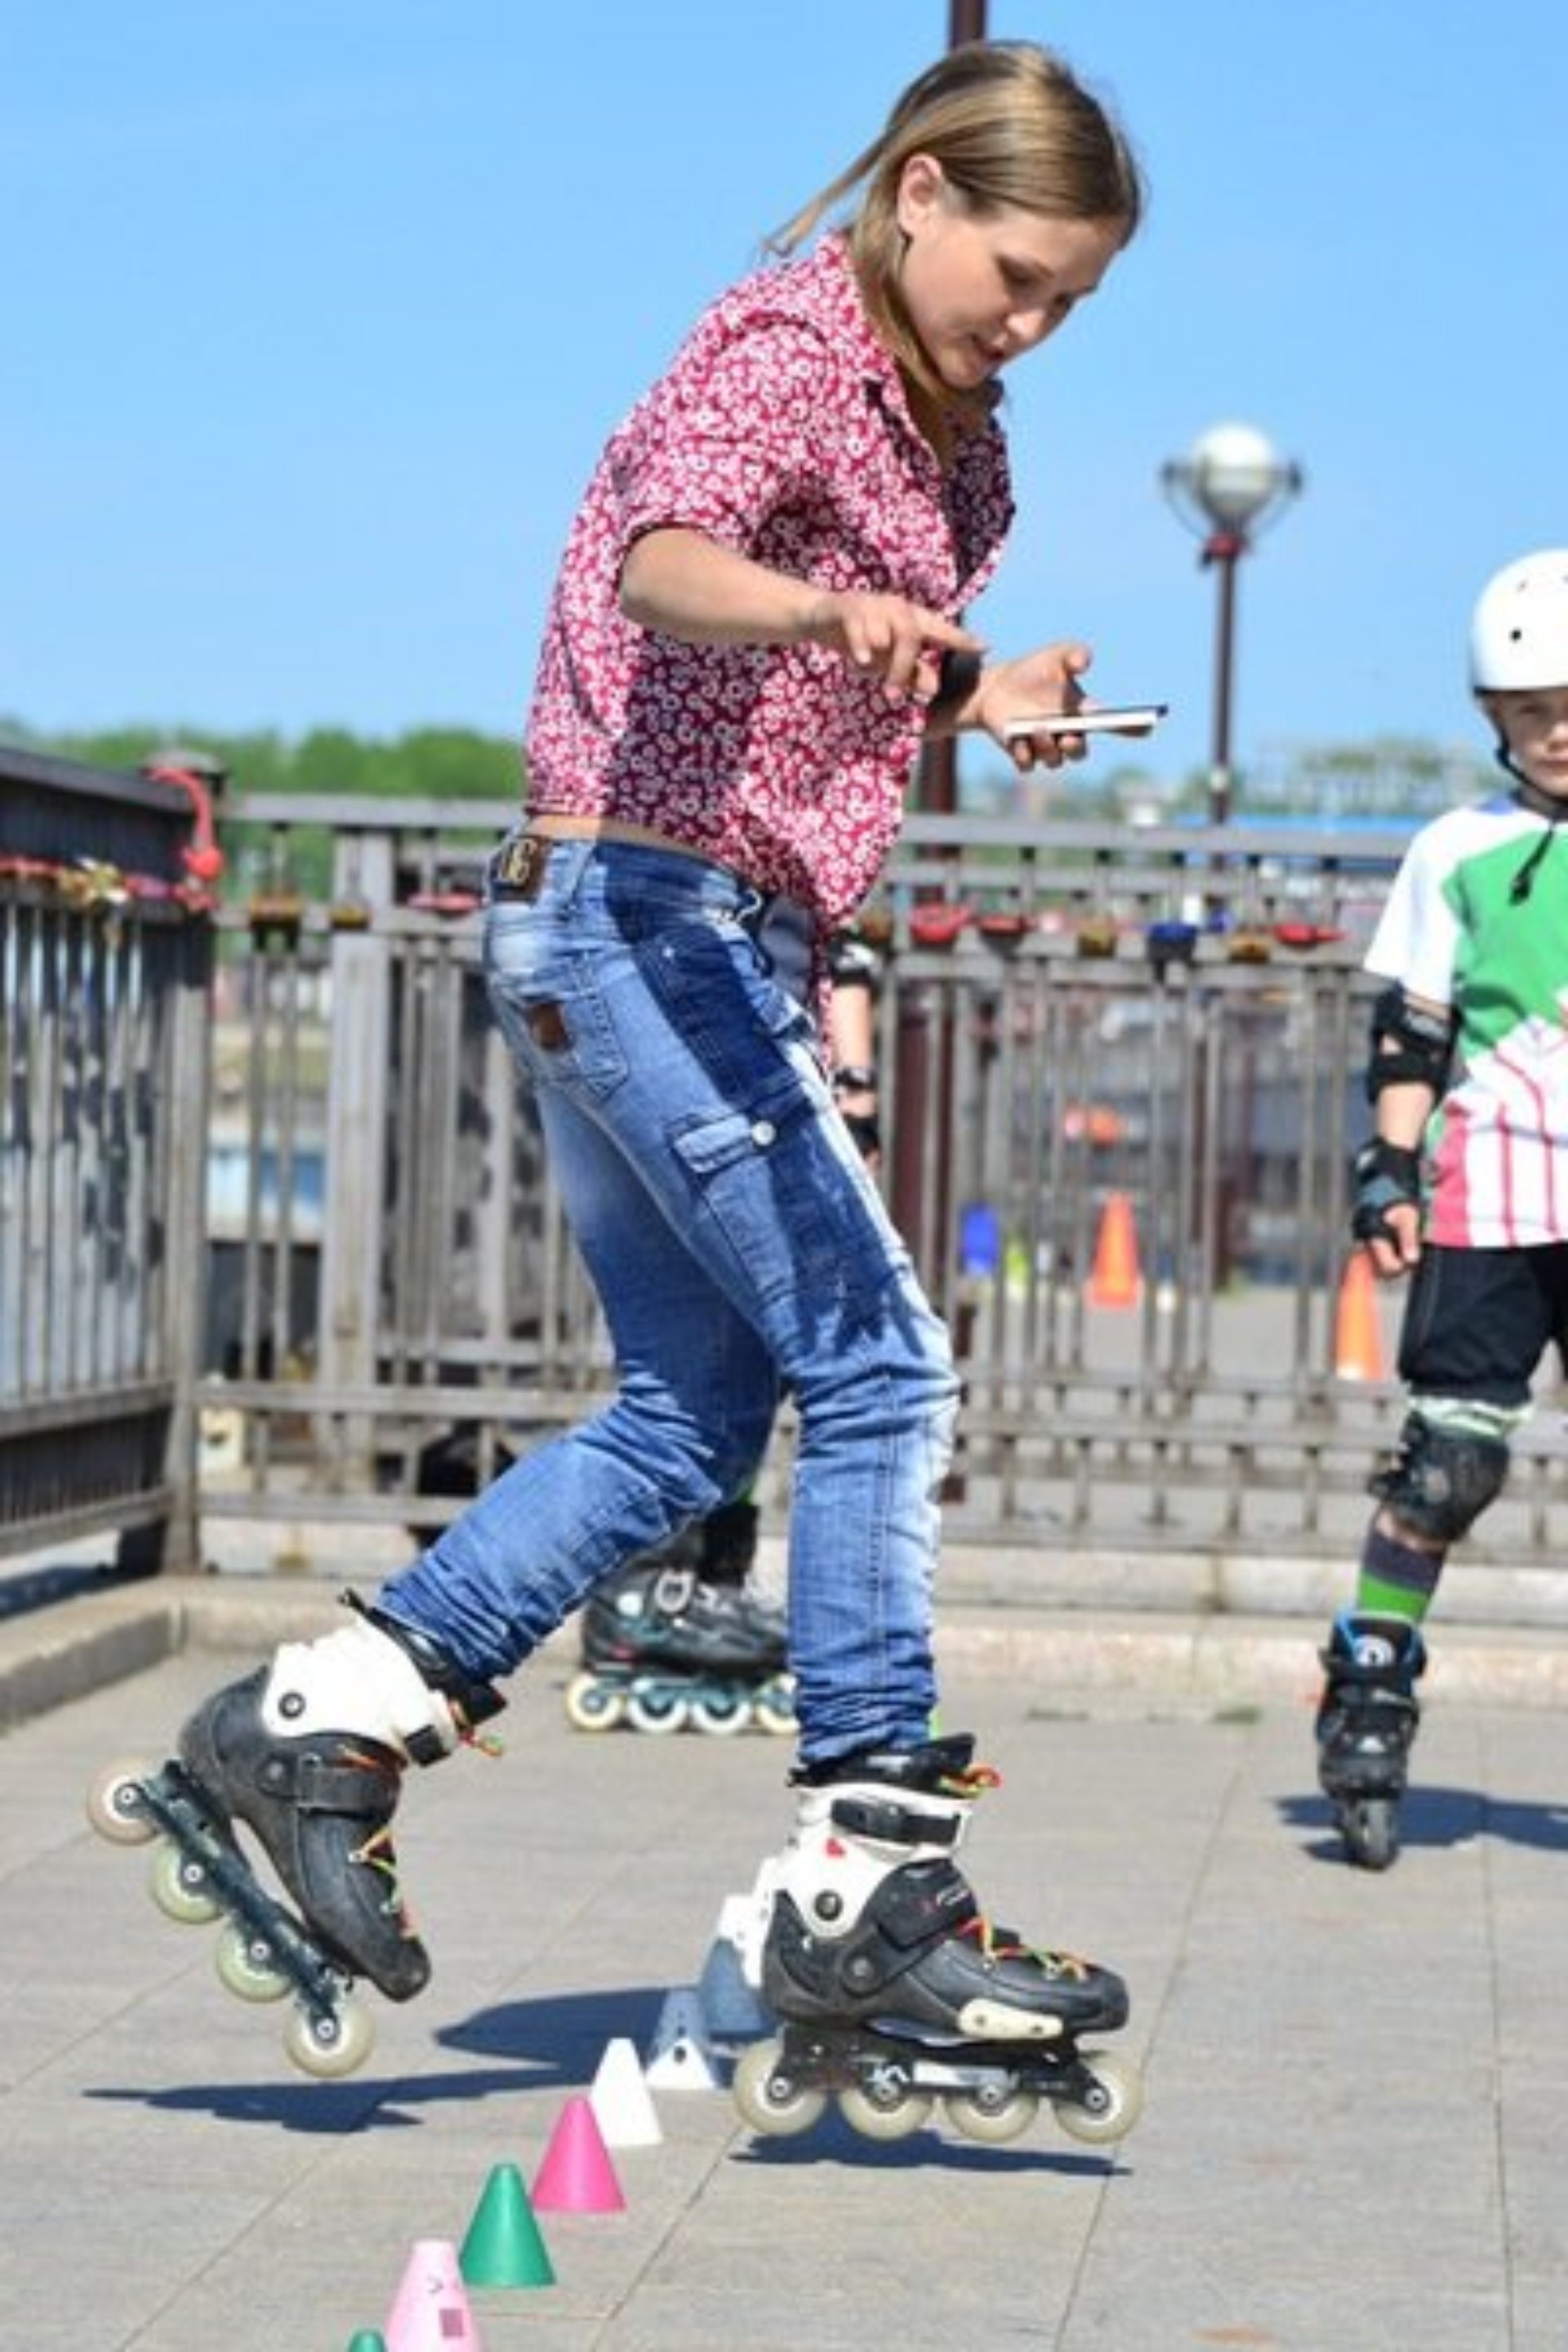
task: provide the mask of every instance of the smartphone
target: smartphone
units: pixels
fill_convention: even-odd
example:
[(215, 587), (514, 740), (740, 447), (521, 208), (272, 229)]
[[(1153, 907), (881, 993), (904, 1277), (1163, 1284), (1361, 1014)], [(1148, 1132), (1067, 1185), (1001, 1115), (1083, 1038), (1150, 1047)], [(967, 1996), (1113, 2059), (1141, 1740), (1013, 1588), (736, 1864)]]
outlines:
[(1166, 714), (1169, 705), (1163, 702), (1140, 705), (1086, 708), (1074, 711), (1038, 714), (1006, 721), (1002, 731), (1008, 740), (1024, 738), (1102, 732), (1136, 733), (1150, 730)]

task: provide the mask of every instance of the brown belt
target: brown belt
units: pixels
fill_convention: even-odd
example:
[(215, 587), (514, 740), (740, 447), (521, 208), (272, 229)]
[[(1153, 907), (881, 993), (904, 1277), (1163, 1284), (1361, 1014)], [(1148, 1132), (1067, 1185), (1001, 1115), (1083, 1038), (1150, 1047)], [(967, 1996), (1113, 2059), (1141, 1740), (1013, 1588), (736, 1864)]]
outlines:
[(495, 895), (511, 901), (532, 902), (542, 888), (551, 848), (561, 842), (602, 840), (658, 849), (710, 864), (720, 864), (706, 852), (647, 828), (616, 820), (563, 815), (542, 815), (507, 838), (492, 861), (491, 875)]
[(520, 833), (510, 835), (494, 856), (489, 872), (493, 896), (513, 901), (530, 902), (536, 899), (542, 886), (552, 842), (533, 833)]

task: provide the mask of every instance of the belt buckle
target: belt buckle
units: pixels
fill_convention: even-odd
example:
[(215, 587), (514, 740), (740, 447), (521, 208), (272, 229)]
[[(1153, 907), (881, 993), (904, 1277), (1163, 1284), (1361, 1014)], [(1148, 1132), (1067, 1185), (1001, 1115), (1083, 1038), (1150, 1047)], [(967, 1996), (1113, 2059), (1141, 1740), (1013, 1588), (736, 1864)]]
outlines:
[(526, 900), (536, 898), (542, 882), (551, 843), (535, 835), (523, 834), (511, 835), (498, 851), (495, 868), (496, 883), (510, 895)]

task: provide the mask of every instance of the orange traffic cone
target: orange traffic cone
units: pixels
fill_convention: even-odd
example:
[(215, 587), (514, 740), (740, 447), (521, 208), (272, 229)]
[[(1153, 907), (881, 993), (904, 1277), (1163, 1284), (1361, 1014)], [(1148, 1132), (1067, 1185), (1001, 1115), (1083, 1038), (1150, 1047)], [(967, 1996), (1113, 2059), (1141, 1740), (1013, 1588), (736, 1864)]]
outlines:
[(1126, 1192), (1115, 1192), (1109, 1196), (1102, 1214), (1087, 1295), (1089, 1302), (1097, 1306), (1116, 1307), (1136, 1305), (1142, 1291), (1142, 1279), (1131, 1202)]
[(1334, 1370), (1336, 1377), (1346, 1380), (1379, 1381), (1387, 1377), (1375, 1276), (1366, 1251), (1357, 1247), (1346, 1264), (1337, 1300), (1334, 1330)]

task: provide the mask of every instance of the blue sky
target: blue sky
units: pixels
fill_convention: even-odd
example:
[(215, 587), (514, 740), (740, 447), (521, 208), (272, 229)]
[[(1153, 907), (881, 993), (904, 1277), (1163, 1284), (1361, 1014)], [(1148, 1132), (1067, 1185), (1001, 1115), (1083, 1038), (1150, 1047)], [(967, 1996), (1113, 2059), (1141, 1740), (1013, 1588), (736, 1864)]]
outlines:
[[(373, 735), (443, 722), (518, 732), (557, 548), (601, 441), (711, 295), (753, 259), (758, 240), (866, 143), (901, 86), (947, 43), (947, 0), (613, 0), (603, 5), (421, 0), (72, 0), (6, 12), (0, 215), (9, 348), (0, 375), (4, 572), (0, 592), (0, 712), (48, 730), (148, 720), (186, 732), (342, 724)], [(1158, 488), (1159, 467), (1216, 421), (1250, 422), (1306, 468), (1306, 492), (1249, 558), (1240, 580), (1234, 750), (1243, 771), (1292, 742), (1407, 734), (1474, 744), (1462, 660), (1468, 606), (1486, 574), (1519, 551), (1568, 541), (1568, 443), (1563, 394), (1568, 13), (1548, 0), (1123, 0), (990, 1), (990, 32), (1047, 38), (1122, 114), (1154, 191), (1148, 229), (1060, 340), (1012, 373), (1009, 413), (1022, 515), (1003, 576), (976, 617), (1003, 651), (1072, 633), (1094, 642), (1100, 694), (1174, 705), (1152, 763), (1174, 774), (1203, 764), (1210, 743), (1214, 583)]]

